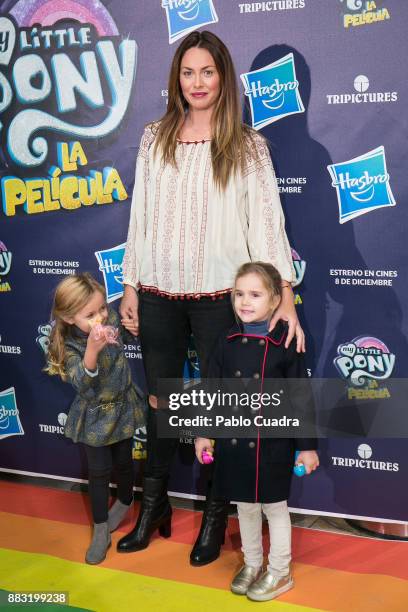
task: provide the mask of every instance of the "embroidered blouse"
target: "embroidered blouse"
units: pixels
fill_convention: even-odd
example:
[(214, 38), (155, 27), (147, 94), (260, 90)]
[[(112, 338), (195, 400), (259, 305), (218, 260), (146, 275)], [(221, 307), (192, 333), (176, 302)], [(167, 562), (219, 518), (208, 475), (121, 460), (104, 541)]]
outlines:
[(124, 283), (139, 289), (177, 296), (197, 297), (230, 291), (238, 267), (245, 262), (257, 260), (271, 262), (279, 271), (283, 279), (293, 283), (294, 277), (291, 253), (285, 230), (285, 223), (274, 170), (268, 149), (262, 137), (255, 133), (254, 139), (257, 155), (247, 159), (244, 172), (231, 177), (224, 191), (218, 190), (213, 181), (210, 141), (191, 143), (179, 142), (176, 151), (177, 168), (161, 162), (160, 154), (153, 156), (154, 126), (150, 125), (145, 128), (138, 153), (127, 243), (123, 263)]

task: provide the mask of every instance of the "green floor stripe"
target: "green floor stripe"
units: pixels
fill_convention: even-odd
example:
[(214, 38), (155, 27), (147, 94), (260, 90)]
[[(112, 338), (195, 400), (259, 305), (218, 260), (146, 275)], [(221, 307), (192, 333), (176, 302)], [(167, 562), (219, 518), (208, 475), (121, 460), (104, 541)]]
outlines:
[[(100, 566), (93, 566), (69, 561), (48, 555), (21, 552), (12, 550), (0, 549), (0, 576), (1, 588), (9, 590), (68, 591), (70, 605), (97, 612), (146, 612), (159, 610), (163, 612), (206, 612), (213, 609), (229, 612), (253, 611), (256, 603), (248, 601), (245, 597), (234, 596), (229, 591), (174, 581), (161, 579), (128, 572), (110, 569)], [(274, 612), (319, 612), (316, 608), (286, 603), (276, 600), (265, 605), (269, 609), (273, 608)]]

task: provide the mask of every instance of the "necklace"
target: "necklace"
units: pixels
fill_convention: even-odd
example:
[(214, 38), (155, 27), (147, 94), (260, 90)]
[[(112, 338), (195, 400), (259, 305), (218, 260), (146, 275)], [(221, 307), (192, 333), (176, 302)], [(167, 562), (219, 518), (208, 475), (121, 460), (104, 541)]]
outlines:
[[(208, 131), (209, 125), (206, 130), (202, 136), (197, 137), (193, 130), (186, 129), (184, 133), (188, 134), (187, 138), (182, 138), (180, 137), (176, 139), (179, 143), (190, 144), (203, 144), (207, 142), (211, 141), (212, 138)], [(198, 133), (201, 132), (197, 129)]]
[(211, 141), (211, 138), (207, 138), (209, 139), (204, 139), (191, 141), (187, 140), (188, 141), (177, 139), (177, 142), (180, 144), (186, 144), (188, 145), (193, 144), (197, 145), (198, 144), (203, 144)]

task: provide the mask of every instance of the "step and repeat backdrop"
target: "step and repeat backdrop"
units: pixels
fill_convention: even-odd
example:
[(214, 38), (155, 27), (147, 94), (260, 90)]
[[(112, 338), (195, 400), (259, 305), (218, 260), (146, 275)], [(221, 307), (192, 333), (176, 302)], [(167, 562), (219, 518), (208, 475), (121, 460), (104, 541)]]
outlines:
[[(408, 5), (400, 0), (277, 0), (254, 2), (235, 0), (20, 0), (0, 1), (0, 309), (0, 467), (1, 471), (81, 480), (86, 478), (85, 461), (80, 448), (66, 440), (62, 432), (74, 390), (42, 372), (50, 329), (50, 307), (54, 287), (64, 276), (90, 270), (105, 286), (109, 302), (117, 308), (122, 292), (122, 263), (128, 223), (136, 157), (144, 124), (161, 116), (166, 109), (168, 68), (179, 41), (194, 29), (205, 28), (220, 36), (232, 52), (240, 88), (244, 120), (268, 138), (278, 180), (297, 279), (295, 290), (298, 313), (307, 335), (307, 360), (311, 376), (346, 379), (351, 411), (356, 401), (390, 397), (390, 378), (404, 378), (408, 361), (407, 330), (407, 120), (408, 80), (403, 66), (408, 53)], [(302, 511), (408, 521), (407, 446), (406, 439), (334, 438), (320, 440), (321, 469), (310, 478), (295, 479), (289, 505)], [(204, 493), (206, 475), (194, 460), (191, 438), (186, 436), (175, 459), (170, 485), (172, 492), (193, 497)], [(125, 348), (136, 378), (143, 385), (142, 355), (136, 339)], [(134, 455), (138, 484), (145, 453), (145, 430), (137, 430), (134, 437)], [(186, 364), (186, 377), (197, 376), (196, 356), (192, 345)]]

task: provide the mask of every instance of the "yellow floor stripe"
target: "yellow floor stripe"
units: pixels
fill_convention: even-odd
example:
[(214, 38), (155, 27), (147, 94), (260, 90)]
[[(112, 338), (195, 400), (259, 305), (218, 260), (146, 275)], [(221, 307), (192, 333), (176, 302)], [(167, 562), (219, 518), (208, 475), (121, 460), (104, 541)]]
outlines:
[[(158, 610), (165, 612), (205, 612), (221, 609), (225, 612), (237, 612), (253, 609), (254, 603), (243, 597), (235, 596), (228, 591), (138, 575), (132, 573), (99, 567), (94, 567), (41, 554), (27, 553), (4, 549), (0, 549), (0, 576), (1, 588), (9, 590), (66, 591), (70, 593), (70, 605), (82, 607), (98, 612), (129, 611), (139, 610), (143, 611)], [(277, 612), (326, 612), (313, 608), (275, 601), (263, 605)]]
[[(408, 612), (408, 582), (402, 579), (380, 574), (362, 574), (296, 562), (292, 563), (296, 587), (278, 600), (283, 604), (293, 606), (285, 609), (323, 609), (332, 612), (383, 612)], [(154, 540), (148, 549), (135, 555), (117, 555), (114, 545), (121, 534), (113, 535), (112, 547), (101, 569), (135, 574), (140, 579), (143, 574), (146, 585), (150, 579), (161, 580), (164, 585), (170, 584), (178, 585), (178, 591), (184, 600), (184, 593), (181, 584), (208, 589), (213, 593), (222, 590), (229, 598), (229, 581), (241, 562), (238, 551), (224, 551), (217, 563), (201, 568), (192, 568), (188, 563), (190, 546), (171, 541)], [(5, 549), (66, 561), (83, 566), (84, 552), (90, 540), (90, 526), (72, 524), (5, 513), (0, 513), (0, 545)], [(6, 567), (4, 572), (0, 572), (0, 576), (9, 575)], [(210, 606), (213, 599), (207, 598)]]

